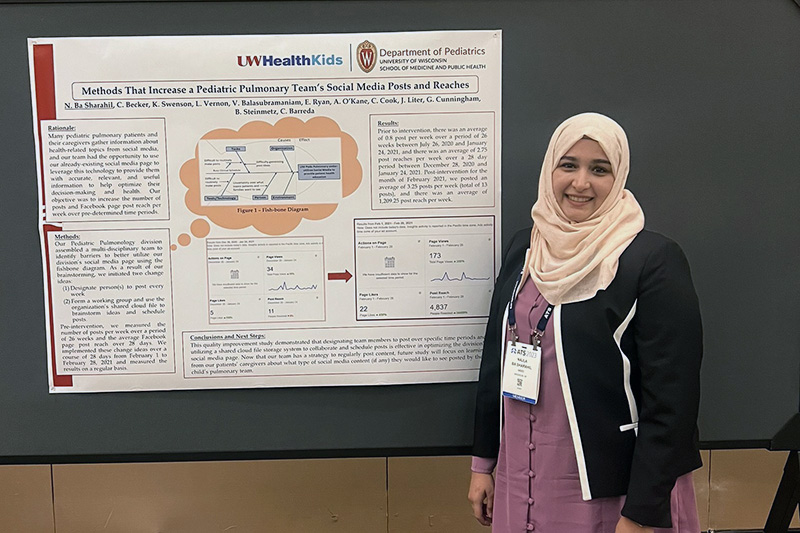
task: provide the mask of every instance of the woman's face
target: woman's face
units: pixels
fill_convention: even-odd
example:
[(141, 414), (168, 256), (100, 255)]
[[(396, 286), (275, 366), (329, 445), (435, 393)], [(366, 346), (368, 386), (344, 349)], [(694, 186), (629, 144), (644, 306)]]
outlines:
[(557, 163), (552, 175), (552, 185), (556, 200), (567, 218), (573, 222), (584, 222), (599, 208), (610, 192), (614, 183), (614, 176), (612, 172), (612, 167), (599, 143), (589, 138), (583, 138), (576, 142)]

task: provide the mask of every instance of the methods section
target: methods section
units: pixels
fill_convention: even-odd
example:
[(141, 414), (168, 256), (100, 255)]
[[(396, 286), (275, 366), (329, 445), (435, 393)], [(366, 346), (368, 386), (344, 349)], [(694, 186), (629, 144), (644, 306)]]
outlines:
[(54, 370), (61, 375), (96, 375), (173, 373), (175, 369), (172, 329), (173, 323), (169, 245), (169, 231), (165, 229), (131, 230), (113, 232), (107, 230), (53, 231), (47, 233), (47, 256), (52, 283), (50, 308), (55, 326), (51, 333), (56, 353)]

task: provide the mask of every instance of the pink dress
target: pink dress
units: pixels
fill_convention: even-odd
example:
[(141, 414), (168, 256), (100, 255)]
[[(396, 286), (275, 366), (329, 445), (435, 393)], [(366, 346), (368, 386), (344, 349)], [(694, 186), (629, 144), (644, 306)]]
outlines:
[[(549, 320), (541, 341), (542, 361), (539, 400), (535, 406), (504, 397), (504, 424), (495, 475), (495, 493), (492, 526), (493, 533), (503, 533), (535, 531), (539, 533), (614, 533), (625, 500), (625, 496), (583, 500), (574, 449), (558, 373), (553, 336), (553, 321)], [(679, 478), (671, 494), (671, 513), (673, 528), (656, 528), (655, 533), (700, 533), (692, 478), (690, 473)], [(527, 281), (520, 292), (515, 307), (518, 332), (521, 341), (529, 342), (531, 333), (547, 305), (534, 283)], [(473, 457), (472, 471), (490, 474), (495, 466), (495, 460)]]

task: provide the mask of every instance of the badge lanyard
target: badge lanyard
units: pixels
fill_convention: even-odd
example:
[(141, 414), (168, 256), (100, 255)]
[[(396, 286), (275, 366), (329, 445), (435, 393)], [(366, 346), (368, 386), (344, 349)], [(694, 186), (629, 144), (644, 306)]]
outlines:
[(509, 330), (514, 337), (508, 341), (506, 352), (506, 364), (503, 369), (502, 384), (502, 396), (532, 404), (538, 403), (541, 364), (541, 355), (540, 340), (543, 335), (549, 319), (554, 308), (553, 304), (548, 304), (531, 335), (531, 343), (518, 342), (518, 338), (515, 311), (515, 303), (522, 278), (522, 271), (515, 284), (514, 291), (508, 306), (508, 318)]
[[(522, 277), (522, 270), (516, 281), (512, 295), (508, 305), (508, 325), (513, 337), (513, 342), (516, 343), (519, 339), (517, 332), (516, 318), (515, 313), (515, 304)], [(545, 329), (554, 308), (553, 304), (548, 304), (545, 310), (539, 320), (536, 327), (532, 333), (532, 337), (531, 342), (536, 346), (540, 346), (540, 338), (544, 335)]]

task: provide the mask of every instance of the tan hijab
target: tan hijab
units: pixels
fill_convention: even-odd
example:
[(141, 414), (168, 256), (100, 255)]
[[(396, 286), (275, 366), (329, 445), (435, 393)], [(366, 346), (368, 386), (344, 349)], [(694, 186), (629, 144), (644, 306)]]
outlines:
[[(546, 152), (539, 180), (538, 198), (532, 209), (533, 227), (530, 251), (527, 260), (526, 276), (530, 275), (546, 300), (554, 305), (591, 299), (598, 291), (607, 288), (616, 274), (619, 257), (644, 226), (644, 214), (632, 193), (624, 188), (629, 170), (629, 150), (626, 135), (621, 126), (608, 117), (594, 113), (585, 113), (568, 118), (555, 130)], [(583, 136), (598, 142), (610, 161), (615, 180), (611, 191), (599, 208), (584, 222), (572, 222), (566, 217), (556, 200), (552, 185), (552, 174), (562, 156)]]

